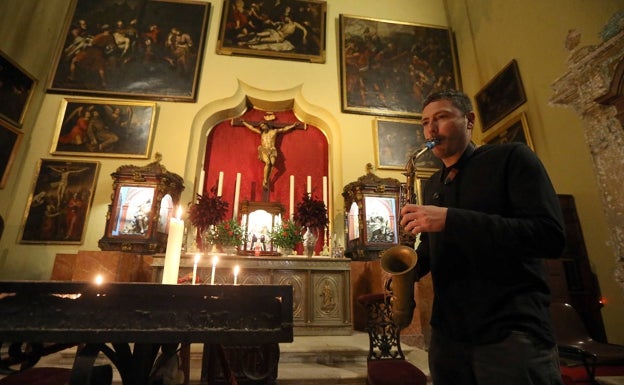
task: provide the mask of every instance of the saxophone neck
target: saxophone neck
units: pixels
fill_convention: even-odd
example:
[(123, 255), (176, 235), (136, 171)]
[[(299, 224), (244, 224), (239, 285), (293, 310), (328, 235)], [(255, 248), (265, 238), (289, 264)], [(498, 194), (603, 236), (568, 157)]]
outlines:
[(435, 147), (439, 142), (439, 139), (435, 138), (425, 141), (424, 145), (421, 149), (417, 150), (411, 158), (412, 162), (414, 163), (414, 162), (428, 151)]

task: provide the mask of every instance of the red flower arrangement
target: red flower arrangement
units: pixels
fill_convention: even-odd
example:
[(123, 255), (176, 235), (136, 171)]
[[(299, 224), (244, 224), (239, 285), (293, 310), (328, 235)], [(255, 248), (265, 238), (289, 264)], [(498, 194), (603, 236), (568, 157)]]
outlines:
[(323, 201), (313, 198), (309, 193), (304, 193), (302, 201), (298, 202), (295, 209), (294, 217), (294, 221), (301, 226), (304, 226), (313, 229), (323, 229), (330, 223), (327, 214), (327, 210)]
[(197, 227), (200, 232), (207, 230), (211, 225), (215, 225), (223, 221), (227, 212), (228, 206), (228, 202), (224, 201), (221, 197), (216, 195), (216, 188), (213, 187), (208, 195), (203, 196), (199, 194), (196, 194), (196, 202), (189, 204), (189, 219), (193, 226)]

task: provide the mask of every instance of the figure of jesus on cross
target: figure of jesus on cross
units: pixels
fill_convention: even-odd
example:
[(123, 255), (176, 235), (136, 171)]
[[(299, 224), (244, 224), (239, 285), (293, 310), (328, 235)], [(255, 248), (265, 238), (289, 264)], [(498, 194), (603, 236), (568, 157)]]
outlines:
[[(261, 140), (258, 149), (258, 159), (264, 163), (263, 178), (263, 189), (268, 191), (270, 187), (270, 180), (271, 172), (277, 160), (278, 154), (278, 150), (276, 147), (276, 141), (278, 134), (297, 128), (301, 122), (297, 122), (287, 125), (281, 126), (273, 122), (276, 118), (275, 114), (271, 112), (267, 112), (264, 116), (264, 120), (256, 126), (242, 119), (239, 121), (247, 128), (256, 133), (260, 134)], [(308, 129), (304, 123), (303, 130)]]

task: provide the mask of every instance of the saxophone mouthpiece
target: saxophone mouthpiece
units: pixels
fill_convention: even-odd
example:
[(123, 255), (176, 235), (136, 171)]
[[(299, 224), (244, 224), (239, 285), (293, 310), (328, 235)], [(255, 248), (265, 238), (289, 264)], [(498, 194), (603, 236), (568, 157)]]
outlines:
[(424, 144), (425, 147), (430, 150), (431, 149), (436, 146), (440, 142), (439, 138), (431, 138), (433, 139), (426, 140)]
[(423, 155), (429, 150), (430, 150), (438, 144), (439, 144), (440, 140), (437, 138), (431, 138), (433, 139), (426, 140), (423, 147), (413, 155), (412, 159), (414, 161)]

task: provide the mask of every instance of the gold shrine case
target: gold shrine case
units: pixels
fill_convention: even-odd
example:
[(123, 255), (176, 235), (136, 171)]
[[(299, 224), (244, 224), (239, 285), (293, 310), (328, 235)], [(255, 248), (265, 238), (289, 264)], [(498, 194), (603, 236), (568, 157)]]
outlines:
[(281, 223), (284, 209), (281, 203), (277, 202), (257, 202), (245, 201), (240, 204), (241, 218), (241, 225), (244, 229), (245, 237), (242, 248), (238, 253), (245, 255), (255, 255), (254, 246), (258, 241), (261, 245), (260, 255), (271, 256), (276, 256), (281, 255), (274, 246), (270, 238), (270, 232), (272, 232), (275, 226)]
[(374, 260), (379, 258), (381, 252), (400, 243), (401, 237), (399, 223), (399, 217), (401, 202), (401, 184), (398, 180), (391, 178), (380, 178), (370, 173), (345, 186), (343, 193), (345, 204), (345, 255), (354, 260)]
[(170, 220), (176, 213), (181, 194), (184, 188), (183, 183), (183, 178), (176, 174), (169, 172), (158, 162), (154, 162), (142, 167), (130, 165), (122, 166), (110, 175), (113, 179), (113, 189), (112, 200), (108, 210), (105, 233), (98, 243), (100, 249), (120, 251), (143, 254), (164, 253), (166, 248)]

